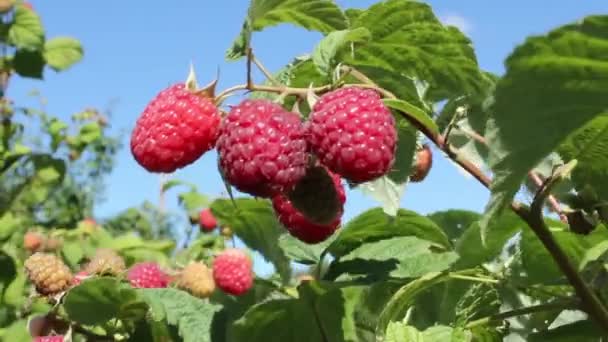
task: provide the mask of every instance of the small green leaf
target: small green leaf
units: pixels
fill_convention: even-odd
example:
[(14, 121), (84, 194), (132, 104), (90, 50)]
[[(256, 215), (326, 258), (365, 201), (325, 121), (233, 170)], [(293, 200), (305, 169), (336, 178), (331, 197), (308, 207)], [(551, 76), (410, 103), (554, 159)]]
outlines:
[(70, 290), (65, 297), (63, 305), (70, 320), (83, 324), (88, 325), (102, 324), (113, 318), (134, 320), (143, 318), (147, 310), (147, 306), (139, 297), (137, 292), (128, 285), (122, 284), (117, 279), (105, 277), (95, 278), (85, 280), (78, 286)]
[(26, 8), (23, 4), (18, 4), (16, 8), (13, 22), (9, 29), (8, 36), (8, 43), (18, 48), (23, 48), (39, 50), (43, 47), (44, 41), (44, 30), (40, 18), (37, 13)]
[(0, 241), (6, 240), (12, 236), (15, 231), (21, 228), (22, 220), (19, 216), (17, 216), (11, 212), (8, 212), (0, 217)]
[(366, 243), (382, 240), (394, 237), (407, 236), (413, 236), (436, 243), (449, 249), (450, 244), (444, 232), (434, 223), (431, 220), (412, 211), (401, 209), (397, 212), (397, 217), (391, 217), (382, 212), (382, 208), (374, 208), (363, 213), (348, 222), (348, 224), (342, 228), (338, 236), (328, 248), (329, 252), (336, 257), (341, 257)]
[(461, 297), (456, 306), (456, 319), (460, 324), (464, 324), (476, 319), (493, 315), (498, 313), (500, 309), (501, 303), (498, 291), (494, 286), (484, 283), (476, 283), (468, 289), (466, 293)]
[(338, 50), (350, 43), (365, 42), (371, 38), (370, 32), (365, 28), (362, 27), (351, 30), (345, 30), (333, 31), (323, 38), (315, 48), (312, 54), (312, 59), (321, 74), (328, 75), (331, 73), (336, 64), (335, 59)]
[(383, 209), (384, 213), (390, 216), (396, 216), (400, 206), (400, 201), (406, 184), (397, 184), (387, 176), (381, 176), (383, 177), (358, 185), (356, 188), (362, 191), (362, 193), (373, 198), (381, 204)]
[(589, 320), (583, 320), (560, 326), (556, 328), (533, 333), (528, 336), (527, 341), (534, 342), (543, 342), (547, 341), (556, 342), (587, 341), (601, 341), (603, 336), (606, 336), (595, 323)]
[(272, 262), (281, 276), (285, 280), (289, 279), (291, 272), (289, 261), (278, 244), (279, 238), (282, 234), (284, 230), (277, 220), (270, 203), (266, 200), (259, 200), (247, 198), (236, 198), (233, 204), (232, 200), (222, 199), (215, 200), (210, 207), (214, 215), (222, 225), (230, 227), (237, 236), (250, 248), (259, 252), (267, 260)]
[(608, 251), (608, 239), (599, 243), (586, 251), (585, 252), (581, 261), (578, 267), (581, 272), (589, 263), (598, 260), (602, 256)]
[(192, 183), (185, 181), (177, 179), (173, 179), (169, 180), (163, 184), (161, 190), (162, 192), (166, 192), (172, 189), (181, 185), (188, 187), (189, 187), (192, 192), (196, 192), (196, 185)]
[(43, 57), (40, 51), (34, 50), (20, 49), (16, 51), (13, 62), (13, 66), (16, 73), (23, 77), (39, 79), (43, 79), (43, 73), (45, 62)]
[(280, 247), (289, 258), (296, 262), (307, 265), (313, 265), (318, 263), (323, 252), (326, 248), (333, 240), (332, 238), (317, 244), (308, 244), (303, 242), (288, 234), (283, 234), (278, 241)]
[(85, 144), (88, 144), (101, 138), (103, 135), (101, 127), (98, 122), (89, 122), (81, 127), (79, 131), (79, 140)]
[(230, 60), (235, 60), (245, 56), (248, 49), (252, 31), (260, 31), (267, 27), (274, 26), (283, 23), (288, 23), (293, 24), (308, 30), (314, 30), (324, 33), (328, 33), (335, 30), (345, 29), (347, 26), (346, 18), (340, 9), (333, 1), (325, 0), (253, 0), (250, 4), (247, 17), (240, 34), (226, 54), (226, 58)]
[(427, 131), (434, 135), (439, 134), (439, 129), (435, 123), (427, 113), (423, 110), (411, 104), (404, 100), (398, 99), (384, 99), (383, 102), (389, 107), (400, 112), (404, 113), (415, 121), (420, 123)]
[(79, 263), (84, 256), (84, 251), (82, 247), (82, 242), (78, 240), (73, 240), (71, 241), (64, 241), (61, 251), (63, 256), (70, 266), (75, 267), (79, 265)]
[(67, 69), (81, 60), (84, 52), (81, 43), (77, 40), (70, 37), (56, 37), (45, 42), (43, 54), (47, 64), (56, 71), (62, 71)]
[(138, 290), (150, 307), (152, 316), (155, 321), (161, 321), (165, 320), (170, 324), (178, 327), (179, 334), (183, 339), (184, 342), (207, 342), (211, 341), (210, 332), (212, 320), (214, 315), (220, 308), (219, 306), (202, 300), (191, 295), (184, 291), (171, 288), (163, 289), (142, 289)]

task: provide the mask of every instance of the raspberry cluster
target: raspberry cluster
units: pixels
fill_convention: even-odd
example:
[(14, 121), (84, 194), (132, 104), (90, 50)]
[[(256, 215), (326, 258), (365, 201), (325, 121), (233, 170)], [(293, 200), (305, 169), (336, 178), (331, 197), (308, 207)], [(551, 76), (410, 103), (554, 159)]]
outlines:
[[(271, 199), (277, 218), (293, 236), (307, 243), (318, 243), (328, 238), (339, 227), (345, 201), (342, 179), (354, 184), (368, 182), (387, 174), (394, 165), (397, 137), (395, 120), (376, 90), (353, 86), (342, 87), (324, 94), (312, 107), (308, 120), (302, 120), (300, 116), (267, 99), (247, 99), (232, 107), (222, 120), (213, 101), (190, 92), (181, 85), (176, 85), (160, 93), (148, 106), (138, 120), (132, 136), (131, 145), (135, 159), (149, 171), (170, 172), (191, 163), (215, 145), (218, 155), (218, 167), (225, 181), (238, 190), (256, 197)], [(200, 211), (199, 223), (202, 231), (210, 232), (219, 225), (209, 209)]]

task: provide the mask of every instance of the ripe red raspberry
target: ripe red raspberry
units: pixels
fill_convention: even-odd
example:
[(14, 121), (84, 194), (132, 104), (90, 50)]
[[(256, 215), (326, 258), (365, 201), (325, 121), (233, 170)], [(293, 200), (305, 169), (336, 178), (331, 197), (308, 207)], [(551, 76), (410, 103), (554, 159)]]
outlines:
[(345, 87), (323, 95), (313, 107), (313, 111), (308, 122), (309, 130), (309, 141), (313, 150), (323, 164), (349, 181), (356, 183), (360, 183), (373, 180), (387, 173), (394, 163), (397, 137), (394, 119), (390, 111), (382, 102), (377, 92), (373, 90), (354, 87)]
[(217, 145), (220, 167), (227, 181), (240, 191), (259, 197), (270, 197), (276, 193), (289, 190), (305, 174), (308, 158), (305, 131), (298, 115), (284, 110), (281, 106), (268, 100), (256, 99), (248, 99), (233, 107), (222, 124)]
[(430, 171), (432, 167), (432, 152), (429, 146), (426, 143), (416, 154), (416, 160), (410, 178), (410, 182), (422, 182), (426, 177)]
[(170, 281), (170, 277), (166, 273), (162, 271), (157, 263), (153, 262), (141, 262), (132, 266), (127, 274), (127, 278), (133, 287), (138, 288), (166, 288)]
[(211, 99), (199, 96), (186, 89), (184, 84), (176, 84), (160, 92), (147, 106), (137, 121), (131, 137), (130, 147), (135, 160), (148, 171), (169, 173), (192, 163), (213, 147), (217, 139), (221, 119), (217, 108)]
[(64, 336), (62, 335), (56, 335), (54, 336), (39, 336), (34, 338), (33, 341), (34, 342), (63, 342), (64, 340)]
[(246, 253), (237, 249), (226, 249), (215, 257), (213, 264), (213, 278), (218, 288), (227, 293), (238, 296), (248, 291), (253, 285), (254, 275), (252, 269), (252, 261)]
[(215, 217), (209, 208), (208, 208), (201, 210), (199, 217), (199, 222), (201, 230), (209, 232), (213, 230), (217, 227), (217, 221)]
[(333, 234), (340, 224), (343, 212), (343, 208), (346, 198), (344, 189), (339, 176), (329, 172), (334, 184), (335, 190), (338, 197), (338, 205), (337, 212), (333, 213), (334, 217), (329, 223), (321, 224), (313, 221), (296, 208), (294, 206), (291, 200), (285, 195), (281, 194), (273, 197), (272, 202), (275, 212), (279, 220), (291, 235), (304, 242), (312, 244), (318, 243), (323, 241)]

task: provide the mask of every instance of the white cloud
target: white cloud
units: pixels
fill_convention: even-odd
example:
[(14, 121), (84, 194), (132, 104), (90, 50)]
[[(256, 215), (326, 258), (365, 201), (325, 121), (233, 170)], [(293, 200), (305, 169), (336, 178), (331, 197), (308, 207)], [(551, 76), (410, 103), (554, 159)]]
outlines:
[(472, 31), (473, 27), (469, 20), (468, 20), (462, 16), (457, 14), (448, 14), (440, 17), (440, 20), (446, 25), (448, 25), (456, 27), (462, 31), (463, 33), (468, 34)]

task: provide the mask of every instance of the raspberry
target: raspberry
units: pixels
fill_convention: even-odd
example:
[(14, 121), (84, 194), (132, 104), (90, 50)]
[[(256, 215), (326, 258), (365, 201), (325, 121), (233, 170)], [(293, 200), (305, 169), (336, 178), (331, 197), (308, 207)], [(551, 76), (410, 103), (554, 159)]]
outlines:
[(426, 143), (416, 154), (416, 160), (410, 178), (410, 182), (422, 182), (426, 177), (430, 171), (432, 164), (432, 152), (429, 146)]
[(256, 99), (248, 99), (233, 107), (222, 124), (217, 145), (220, 169), (227, 181), (240, 191), (259, 197), (265, 197), (269, 198), (276, 193), (291, 189), (305, 173), (308, 160), (307, 147), (304, 128), (298, 115), (284, 110), (281, 106), (268, 100)]
[(141, 262), (132, 266), (128, 272), (127, 277), (133, 287), (140, 288), (166, 288), (170, 281), (170, 277), (166, 273), (162, 271), (157, 263), (153, 262)]
[(60, 249), (62, 247), (63, 243), (63, 242), (60, 238), (50, 237), (44, 243), (44, 250), (50, 252), (56, 251)]
[(30, 252), (35, 252), (39, 250), (42, 246), (44, 242), (44, 237), (40, 234), (36, 232), (29, 231), (24, 235), (23, 244), (24, 248)]
[(186, 89), (184, 84), (176, 84), (160, 92), (147, 106), (137, 121), (131, 137), (131, 151), (136, 161), (148, 171), (169, 173), (192, 163), (213, 147), (217, 139), (220, 120), (219, 112), (212, 100), (197, 95)]
[(84, 270), (87, 273), (93, 275), (110, 275), (117, 276), (125, 272), (126, 268), (125, 263), (123, 258), (114, 251), (110, 249), (98, 249), (95, 255), (85, 267)]
[(38, 252), (27, 258), (24, 264), (28, 277), (35, 287), (38, 292), (44, 295), (52, 295), (66, 290), (69, 286), (72, 280), (73, 276), (70, 270), (59, 257), (55, 255)]
[(216, 256), (213, 262), (213, 277), (217, 286), (225, 292), (236, 296), (241, 295), (248, 291), (253, 285), (254, 275), (252, 269), (252, 261), (246, 253), (240, 250), (232, 248), (225, 250)]
[(34, 342), (63, 342), (64, 340), (64, 336), (62, 335), (55, 335), (53, 336), (39, 336), (34, 338), (33, 341)]
[(90, 277), (90, 276), (87, 272), (83, 270), (75, 274), (71, 282), (72, 285), (75, 286), (79, 285), (82, 281)]
[(377, 92), (373, 90), (354, 87), (346, 87), (324, 94), (314, 106), (308, 123), (309, 133), (309, 141), (314, 152), (329, 169), (355, 184), (373, 180), (387, 173), (394, 163), (397, 137), (394, 119), (390, 111), (382, 102)]
[(217, 227), (217, 221), (213, 214), (209, 208), (202, 210), (201, 211), (199, 217), (199, 222), (201, 230), (209, 232), (210, 231), (211, 231)]
[(215, 285), (212, 272), (204, 263), (198, 262), (191, 263), (183, 269), (178, 280), (178, 286), (183, 289), (187, 290), (194, 295), (201, 298), (206, 298), (210, 296), (215, 289)]
[[(345, 192), (340, 179), (336, 174), (329, 173), (333, 182), (337, 196), (338, 206), (334, 212), (332, 220), (325, 224), (320, 224), (312, 221), (300, 211), (295, 208), (291, 200), (286, 195), (278, 195), (273, 198), (272, 203), (279, 220), (291, 235), (306, 243), (314, 244), (325, 240), (335, 232), (341, 222), (341, 217), (343, 213), (343, 206), (346, 199)], [(314, 185), (311, 184), (310, 186), (314, 190)]]

